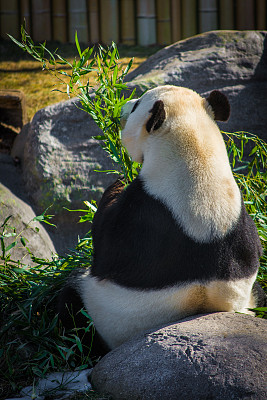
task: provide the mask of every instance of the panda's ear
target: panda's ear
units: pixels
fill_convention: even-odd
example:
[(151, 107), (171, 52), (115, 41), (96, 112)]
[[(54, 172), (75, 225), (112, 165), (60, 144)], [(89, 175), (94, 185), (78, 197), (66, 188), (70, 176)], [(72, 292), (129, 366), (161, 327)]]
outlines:
[(213, 90), (210, 94), (206, 99), (211, 106), (214, 113), (214, 116), (215, 120), (222, 121), (226, 121), (229, 119), (230, 113), (230, 105), (228, 100), (226, 96), (221, 92), (217, 90)]
[(147, 131), (149, 132), (152, 130), (156, 130), (160, 128), (166, 117), (165, 109), (164, 108), (164, 104), (162, 100), (157, 100), (154, 104), (152, 109), (148, 112), (152, 113), (152, 114), (149, 120), (147, 121), (146, 126)]

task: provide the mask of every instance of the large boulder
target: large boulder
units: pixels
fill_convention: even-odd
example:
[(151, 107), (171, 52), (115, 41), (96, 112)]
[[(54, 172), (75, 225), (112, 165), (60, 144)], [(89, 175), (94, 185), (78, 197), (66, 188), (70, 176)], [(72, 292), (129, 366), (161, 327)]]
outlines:
[(94, 388), (103, 394), (110, 394), (114, 399), (141, 400), (157, 399), (166, 400), (189, 400), (194, 399), (233, 400), (246, 399), (265, 400), (267, 396), (266, 378), (267, 356), (266, 344), (267, 336), (267, 322), (252, 316), (230, 313), (215, 313), (203, 316), (196, 316), (185, 319), (177, 323), (142, 335), (126, 343), (109, 353), (97, 364), (92, 373), (91, 380)]
[(99, 200), (105, 188), (115, 180), (114, 176), (99, 171), (114, 170), (114, 166), (99, 144), (92, 136), (99, 135), (101, 131), (89, 115), (80, 109), (80, 105), (77, 99), (65, 101), (39, 110), (35, 115), (32, 121), (17, 138), (12, 149), (12, 158), (21, 160), (24, 181), (26, 190), (35, 209), (40, 214), (50, 206), (49, 213), (55, 215), (53, 222), (57, 225), (58, 230), (51, 228), (49, 231), (58, 251), (62, 253), (76, 244), (78, 235), (83, 236), (89, 229), (88, 224), (78, 224), (79, 214), (67, 212), (64, 207), (72, 209), (84, 208), (83, 201)]
[[(17, 234), (23, 231), (22, 236), (27, 239), (26, 245), (27, 245), (36, 257), (45, 258), (51, 258), (54, 253), (55, 255), (55, 248), (48, 234), (42, 225), (37, 221), (32, 221), (36, 216), (32, 208), (28, 203), (27, 195), (24, 192), (20, 174), (18, 167), (15, 166), (11, 157), (5, 154), (0, 154), (0, 227), (8, 216), (13, 216), (9, 219), (8, 223), (10, 227), (15, 227)], [(33, 264), (30, 256), (27, 250), (20, 242), (20, 237), (18, 240), (18, 245), (14, 247), (10, 250), (11, 259), (16, 260), (20, 260), (26, 264)], [(14, 237), (12, 237), (5, 239), (6, 247), (14, 241)]]
[(214, 89), (222, 90), (229, 98), (232, 110), (230, 119), (227, 123), (220, 124), (221, 129), (231, 132), (244, 130), (256, 134), (267, 141), (267, 110), (267, 31), (214, 31), (201, 34), (178, 42), (164, 48), (153, 55), (145, 62), (126, 77), (131, 87), (136, 87), (138, 95), (145, 90), (160, 85), (166, 84), (189, 87), (204, 96)]
[(42, 210), (54, 203), (54, 209), (59, 211), (68, 204), (76, 207), (80, 206), (82, 201), (93, 199), (97, 200), (101, 197), (103, 190), (112, 180), (109, 175), (96, 171), (103, 171), (114, 168), (111, 161), (96, 140), (91, 137), (101, 134), (101, 130), (97, 126), (89, 115), (81, 109), (78, 100), (74, 99), (47, 107), (38, 111), (29, 126), (25, 143), (22, 162), (23, 175), (27, 190), (35, 204)]

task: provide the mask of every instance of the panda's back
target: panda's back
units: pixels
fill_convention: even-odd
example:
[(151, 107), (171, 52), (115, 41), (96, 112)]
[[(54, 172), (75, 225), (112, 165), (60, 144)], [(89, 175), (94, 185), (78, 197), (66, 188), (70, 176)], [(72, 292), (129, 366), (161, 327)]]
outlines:
[(222, 240), (210, 243), (200, 244), (187, 237), (177, 225), (171, 214), (162, 203), (148, 195), (144, 190), (141, 180), (137, 179), (125, 188), (119, 180), (105, 192), (94, 221), (93, 232), (95, 254), (92, 269), (85, 272), (79, 279), (79, 292), (85, 305), (94, 321), (97, 331), (111, 349), (116, 347), (136, 334), (160, 325), (172, 322), (193, 314), (221, 311), (235, 311), (246, 312), (256, 305), (252, 293), (252, 287), (256, 277), (260, 248), (253, 222), (244, 209), (234, 230)]
[(149, 195), (144, 189), (141, 179), (137, 178), (124, 189), (122, 182), (118, 181), (110, 187), (104, 195), (95, 219), (93, 227), (93, 235), (95, 254), (92, 270), (92, 275), (101, 279), (107, 279), (124, 287), (129, 287), (139, 289), (158, 289), (194, 281), (208, 282), (216, 280), (233, 281), (254, 276), (259, 266), (259, 258), (261, 247), (255, 225), (247, 213), (243, 203), (239, 219), (233, 229), (224, 238), (208, 243), (198, 243), (186, 235), (174, 219), (170, 211), (158, 200)]

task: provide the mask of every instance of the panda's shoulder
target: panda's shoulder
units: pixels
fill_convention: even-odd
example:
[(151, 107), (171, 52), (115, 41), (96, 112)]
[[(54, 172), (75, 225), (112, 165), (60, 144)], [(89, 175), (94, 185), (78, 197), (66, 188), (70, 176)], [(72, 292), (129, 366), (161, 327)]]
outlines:
[(105, 221), (109, 212), (111, 206), (114, 205), (116, 209), (117, 207), (116, 205), (125, 187), (125, 185), (122, 179), (117, 179), (116, 181), (106, 188), (98, 205), (97, 210), (94, 216), (92, 228), (92, 232), (93, 236), (96, 236), (100, 228)]
[(107, 189), (103, 196), (93, 221), (92, 233), (95, 246), (102, 243), (104, 236), (109, 238), (112, 242), (115, 235), (125, 241), (126, 237), (138, 235), (141, 231), (143, 232), (145, 226), (146, 231), (152, 231), (159, 236), (164, 236), (166, 230), (176, 230), (176, 225), (170, 211), (158, 200), (153, 197), (147, 192), (141, 179), (137, 176), (131, 183), (127, 185), (116, 183)]
[(262, 254), (262, 248), (260, 240), (257, 229), (255, 223), (252, 218), (248, 213), (245, 206), (243, 199), (241, 201), (241, 209), (240, 216), (233, 230), (233, 235), (234, 233), (236, 245), (242, 247), (243, 251), (244, 251), (249, 255), (255, 255), (259, 258)]
[(120, 179), (115, 182), (106, 189), (99, 204), (98, 209), (96, 214), (96, 218), (104, 213), (107, 215), (116, 215), (117, 211), (121, 215), (125, 217), (125, 213), (130, 213), (132, 217), (136, 212), (140, 212), (141, 209), (146, 209), (151, 210), (151, 206), (152, 208), (159, 207), (159, 202), (155, 199), (145, 190), (144, 185), (140, 177), (136, 177), (130, 184), (126, 184)]
[(118, 198), (124, 189), (125, 187), (125, 183), (124, 183), (122, 178), (120, 178), (106, 188), (99, 203), (98, 210), (104, 209)]

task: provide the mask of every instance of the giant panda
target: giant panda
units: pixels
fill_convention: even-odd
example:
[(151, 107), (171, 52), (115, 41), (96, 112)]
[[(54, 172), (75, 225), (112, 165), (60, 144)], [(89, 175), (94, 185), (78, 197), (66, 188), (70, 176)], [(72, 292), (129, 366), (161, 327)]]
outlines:
[(242, 197), (231, 170), (223, 138), (215, 120), (225, 121), (229, 118), (230, 108), (227, 98), (219, 91), (214, 91), (206, 98), (187, 88), (166, 85), (149, 90), (140, 99), (129, 101), (122, 110), (122, 119), (126, 121), (121, 140), (134, 160), (143, 164), (137, 178), (126, 186), (120, 178), (105, 191), (94, 218), (92, 229), (94, 256), (92, 267), (73, 275), (60, 295), (59, 316), (68, 327), (70, 309), (77, 315), (83, 306), (92, 318), (98, 335), (97, 339), (106, 351), (113, 349), (140, 332), (196, 314), (220, 311), (250, 313), (249, 309), (259, 305), (260, 291), (254, 284), (259, 266), (259, 258), (261, 254), (261, 245), (254, 222), (246, 211)]

